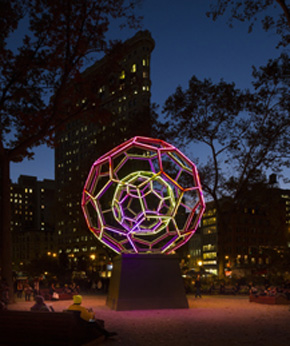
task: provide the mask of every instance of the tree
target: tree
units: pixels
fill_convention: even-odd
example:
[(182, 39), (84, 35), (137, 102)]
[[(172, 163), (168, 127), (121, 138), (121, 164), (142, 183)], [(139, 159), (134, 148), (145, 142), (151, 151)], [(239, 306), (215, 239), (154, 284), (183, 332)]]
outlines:
[(200, 81), (193, 75), (186, 90), (178, 87), (175, 93), (166, 100), (163, 110), (166, 122), (160, 124), (160, 134), (182, 148), (186, 148), (193, 143), (202, 145), (207, 148), (208, 155), (207, 160), (201, 161), (197, 158), (202, 186), (204, 191), (215, 203), (221, 226), (227, 228), (226, 221), (223, 217), (223, 207), (225, 199), (229, 199), (233, 208), (242, 202), (248, 189), (260, 182), (265, 182), (265, 171), (270, 169), (278, 173), (284, 165), (289, 165), (289, 150), (287, 146), (289, 142), (290, 118), (290, 96), (289, 79), (282, 78), (289, 69), (289, 58), (285, 55), (276, 60), (270, 60), (267, 66), (253, 69), (253, 83), (254, 91), (236, 89), (234, 83), (227, 83), (221, 80), (217, 85), (208, 79)]
[(232, 84), (221, 81), (216, 85), (207, 79), (201, 81), (194, 77), (190, 80), (188, 89), (177, 88), (175, 93), (167, 99), (163, 111), (167, 120), (162, 126), (162, 131), (180, 146), (185, 147), (192, 143), (200, 143), (208, 147), (210, 156), (207, 162), (199, 164), (199, 169), (202, 179), (204, 190), (215, 200), (225, 196), (232, 196), (236, 198), (247, 184), (256, 181), (261, 171), (270, 168), (278, 172), (282, 165), (288, 164), (286, 144), (288, 140), (289, 118), (289, 80), (280, 78), (288, 67), (289, 70), (289, 62), (286, 56), (278, 61), (269, 62), (268, 66), (253, 70), (255, 92), (241, 91)]
[[(250, 23), (248, 30), (250, 33), (253, 29), (254, 24), (258, 19), (258, 15), (261, 18), (262, 26), (265, 31), (273, 31), (280, 36), (280, 40), (277, 46), (287, 46), (290, 42), (290, 6), (289, 1), (281, 0), (245, 0), (241, 1), (217, 0), (216, 3), (211, 5), (211, 11), (207, 12), (207, 16), (212, 18), (214, 21), (220, 16), (224, 15), (229, 8), (230, 12), (230, 15), (228, 19), (228, 24), (232, 27), (235, 20), (243, 22), (246, 21)], [(277, 7), (280, 9), (279, 14), (275, 15)]]
[[(1, 211), (0, 246), (2, 274), (9, 282), (12, 290), (11, 265), (10, 209), (9, 203), (10, 191), (9, 168), (10, 162), (20, 161), (25, 157), (31, 158), (33, 154), (32, 148), (43, 143), (54, 146), (53, 139), (55, 131), (63, 126), (69, 119), (86, 114), (96, 117), (101, 116), (101, 112), (97, 113), (98, 102), (95, 90), (99, 82), (91, 80), (88, 76), (84, 77), (81, 73), (84, 64), (104, 52), (108, 52), (113, 42), (108, 42), (105, 35), (112, 20), (118, 20), (121, 25), (128, 25), (134, 28), (138, 27), (140, 20), (133, 13), (138, 0), (115, 0), (111, 1), (99, 0), (64, 0), (60, 1), (36, 0), (29, 1), (11, 0), (0, 0), (0, 24), (1, 28), (0, 59), (0, 144)], [(11, 46), (20, 30), (19, 25), (27, 26), (23, 33), (23, 42), (16, 48)]]

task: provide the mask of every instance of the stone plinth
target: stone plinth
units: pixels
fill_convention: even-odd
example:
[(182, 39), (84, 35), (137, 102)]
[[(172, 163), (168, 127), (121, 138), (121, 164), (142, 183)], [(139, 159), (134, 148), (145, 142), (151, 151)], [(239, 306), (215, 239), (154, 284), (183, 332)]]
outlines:
[(166, 309), (175, 309), (188, 308), (188, 304), (186, 296), (177, 255), (166, 255), (160, 254), (154, 255), (150, 254), (134, 255), (136, 254), (127, 255), (123, 254), (116, 257), (113, 262), (113, 270), (107, 300), (107, 306), (114, 310), (131, 310)]

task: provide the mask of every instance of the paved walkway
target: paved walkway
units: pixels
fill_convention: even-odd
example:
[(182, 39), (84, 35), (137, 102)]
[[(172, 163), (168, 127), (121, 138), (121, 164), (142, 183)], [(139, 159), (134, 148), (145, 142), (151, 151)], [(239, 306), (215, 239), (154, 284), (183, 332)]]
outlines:
[[(105, 320), (107, 329), (118, 333), (117, 338), (105, 340), (104, 345), (127, 346), (208, 346), (217, 346), (221, 345), (232, 346), (236, 345), (275, 346), (290, 346), (290, 315), (289, 306), (265, 305), (249, 302), (248, 297), (242, 296), (205, 296), (200, 299), (196, 299), (192, 296), (188, 295), (190, 309), (177, 309), (130, 311), (112, 311), (106, 305), (106, 297), (101, 295), (83, 295), (83, 306), (92, 307), (98, 317)], [(9, 309), (20, 310), (29, 310), (33, 303), (22, 301), (9, 305)], [(57, 311), (62, 311), (70, 305), (71, 301), (46, 302)]]

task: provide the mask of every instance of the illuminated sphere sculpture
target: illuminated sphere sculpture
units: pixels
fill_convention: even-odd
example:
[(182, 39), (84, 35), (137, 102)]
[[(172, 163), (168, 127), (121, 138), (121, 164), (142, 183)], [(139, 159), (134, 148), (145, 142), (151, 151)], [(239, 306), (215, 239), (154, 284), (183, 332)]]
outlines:
[(193, 163), (175, 147), (162, 140), (144, 137), (134, 137), (102, 156), (93, 164), (84, 187), (82, 198), (82, 207), (88, 227), (93, 234), (102, 242), (117, 253), (171, 253), (189, 240), (196, 230), (205, 208), (204, 200), (197, 170)]

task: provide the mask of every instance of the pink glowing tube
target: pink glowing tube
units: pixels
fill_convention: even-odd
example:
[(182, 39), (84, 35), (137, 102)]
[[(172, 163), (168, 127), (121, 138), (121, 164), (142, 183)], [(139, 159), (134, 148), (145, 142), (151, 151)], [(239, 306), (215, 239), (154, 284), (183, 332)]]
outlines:
[(82, 207), (87, 224), (91, 232), (103, 243), (117, 253), (135, 254), (140, 253), (171, 253), (189, 240), (195, 232), (205, 209), (205, 205), (198, 173), (195, 165), (182, 153), (172, 145), (162, 140), (144, 137), (134, 137), (115, 148), (99, 158), (92, 166), (85, 184), (82, 196)]

